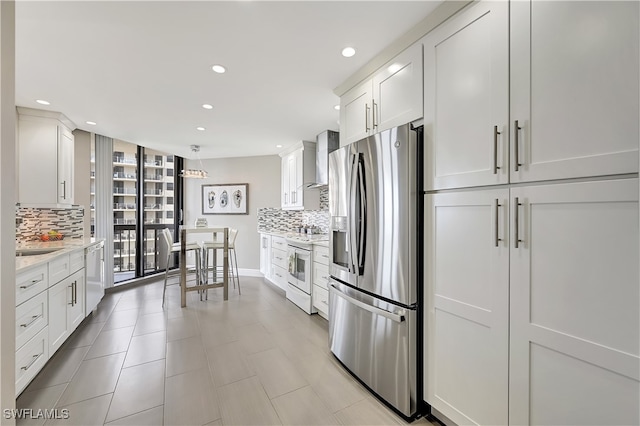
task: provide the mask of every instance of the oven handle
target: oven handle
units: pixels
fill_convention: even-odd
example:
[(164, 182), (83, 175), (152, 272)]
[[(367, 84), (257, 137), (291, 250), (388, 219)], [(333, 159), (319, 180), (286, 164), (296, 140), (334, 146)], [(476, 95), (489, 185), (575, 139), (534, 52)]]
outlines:
[(398, 323), (405, 321), (405, 311), (401, 309), (400, 313), (394, 313), (368, 304), (358, 300), (346, 294), (340, 290), (333, 284), (330, 285), (330, 290), (350, 303), (370, 312), (384, 317)]

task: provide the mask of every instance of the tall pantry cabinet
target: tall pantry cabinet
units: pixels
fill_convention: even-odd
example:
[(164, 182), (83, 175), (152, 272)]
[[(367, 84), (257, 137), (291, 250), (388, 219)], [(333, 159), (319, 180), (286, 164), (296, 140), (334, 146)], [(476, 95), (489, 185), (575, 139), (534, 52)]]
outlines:
[(458, 424), (636, 424), (640, 423), (640, 279), (638, 269), (638, 139), (639, 11), (637, 2), (476, 2), (424, 37), (426, 233), (427, 284), (425, 394), (432, 407)]

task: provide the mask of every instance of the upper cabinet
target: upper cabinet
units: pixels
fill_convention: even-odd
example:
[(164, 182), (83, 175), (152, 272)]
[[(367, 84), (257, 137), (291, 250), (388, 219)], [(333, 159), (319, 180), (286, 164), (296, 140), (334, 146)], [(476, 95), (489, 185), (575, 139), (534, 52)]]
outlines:
[(384, 130), (421, 118), (423, 105), (422, 88), (422, 43), (417, 43), (404, 51), (383, 67), (370, 79), (351, 89), (342, 96), (340, 102), (340, 145), (343, 146)]
[(427, 170), (425, 186), (427, 190), (629, 173), (638, 172), (639, 107), (638, 96), (638, 2), (487, 2), (481, 1), (472, 5), (424, 37), (425, 135), (425, 158)]
[(72, 131), (76, 126), (61, 113), (18, 107), (17, 153), (18, 157), (18, 202), (23, 205), (44, 206), (64, 206), (73, 204), (74, 137)]
[(303, 141), (289, 151), (281, 154), (282, 160), (282, 188), (281, 207), (286, 210), (319, 209), (319, 193), (317, 189), (310, 189), (306, 187), (315, 181), (315, 163), (316, 157), (315, 142)]

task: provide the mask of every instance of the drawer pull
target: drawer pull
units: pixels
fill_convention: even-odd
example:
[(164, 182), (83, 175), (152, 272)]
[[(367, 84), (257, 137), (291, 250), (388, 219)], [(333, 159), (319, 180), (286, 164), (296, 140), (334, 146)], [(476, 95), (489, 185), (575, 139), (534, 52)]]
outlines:
[(26, 366), (21, 367), (21, 370), (27, 371), (43, 354), (43, 352), (37, 355), (33, 355), (33, 357), (30, 363)]
[(31, 280), (30, 284), (27, 285), (23, 285), (18, 288), (23, 289), (27, 289), (43, 281), (43, 279), (33, 279), (35, 280)]
[(320, 302), (328, 306), (328, 304), (326, 300), (323, 300)]
[(26, 328), (28, 327), (35, 322), (38, 318), (42, 317), (42, 314), (40, 314), (38, 315), (32, 316), (32, 317), (31, 321), (25, 324), (21, 324), (20, 326)]

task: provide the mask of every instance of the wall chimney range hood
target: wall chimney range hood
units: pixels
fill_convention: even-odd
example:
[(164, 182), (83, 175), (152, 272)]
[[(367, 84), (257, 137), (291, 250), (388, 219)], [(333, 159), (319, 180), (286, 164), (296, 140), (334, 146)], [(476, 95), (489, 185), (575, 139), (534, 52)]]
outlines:
[(316, 182), (306, 186), (309, 188), (320, 188), (328, 185), (328, 155), (340, 147), (339, 140), (339, 132), (327, 130), (317, 135), (316, 140)]

